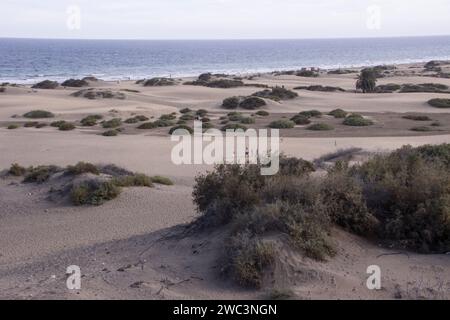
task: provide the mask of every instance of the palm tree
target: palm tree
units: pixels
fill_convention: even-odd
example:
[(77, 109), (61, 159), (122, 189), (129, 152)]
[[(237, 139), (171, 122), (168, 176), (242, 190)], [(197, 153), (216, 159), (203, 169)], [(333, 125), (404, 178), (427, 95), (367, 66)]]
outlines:
[(377, 78), (376, 77), (376, 73), (373, 69), (369, 68), (367, 68), (362, 70), (360, 76), (359, 74), (358, 80), (356, 84), (356, 88), (362, 90), (364, 94), (365, 93), (370, 92), (374, 92), (376, 87)]

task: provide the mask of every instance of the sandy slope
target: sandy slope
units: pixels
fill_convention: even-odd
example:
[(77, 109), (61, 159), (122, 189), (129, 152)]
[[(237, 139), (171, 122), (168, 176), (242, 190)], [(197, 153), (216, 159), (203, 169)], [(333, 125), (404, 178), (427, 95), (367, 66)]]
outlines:
[[(44, 109), (56, 113), (58, 119), (75, 121), (88, 114), (99, 113), (113, 117), (109, 112), (114, 108), (122, 118), (135, 113), (155, 117), (184, 108), (218, 110), (223, 99), (235, 95), (247, 95), (259, 90), (251, 87), (232, 89), (214, 89), (181, 85), (173, 87), (143, 88), (131, 82), (113, 83), (99, 82), (94, 86), (113, 90), (130, 89), (141, 91), (137, 93), (126, 92), (127, 100), (106, 99), (93, 101), (69, 96), (73, 89), (41, 90), (8, 87), (6, 93), (0, 93), (0, 168), (7, 168), (14, 162), (29, 165), (49, 164), (66, 165), (82, 161), (97, 163), (111, 163), (151, 175), (165, 175), (175, 180), (175, 186), (152, 189), (129, 188), (119, 198), (99, 207), (76, 208), (48, 201), (46, 190), (38, 186), (24, 186), (11, 179), (0, 180), (0, 298), (149, 298), (153, 299), (190, 298), (261, 298), (267, 293), (244, 291), (217, 277), (215, 253), (222, 235), (201, 235), (197, 237), (158, 242), (141, 256), (143, 251), (174, 226), (191, 221), (197, 214), (190, 198), (195, 175), (210, 168), (206, 166), (174, 166), (169, 157), (173, 145), (167, 135), (153, 135), (146, 133), (120, 135), (111, 139), (94, 134), (92, 128), (79, 128), (72, 132), (59, 132), (53, 128), (5, 130), (5, 124), (26, 119), (10, 117), (35, 109)], [(325, 264), (299, 259), (303, 274), (292, 288), (297, 298), (449, 298), (449, 282), (450, 258), (446, 256), (397, 255), (377, 257), (384, 253), (395, 253), (336, 230), (334, 235), (340, 249), (337, 257)], [(299, 91), (300, 98), (282, 104), (271, 102), (267, 109), (275, 113), (297, 112), (312, 109), (327, 111), (340, 107), (350, 111), (379, 113), (390, 112), (420, 112), (438, 115), (449, 111), (432, 108), (425, 103), (428, 99), (450, 95), (424, 93), (359, 95), (352, 93), (327, 93)], [(450, 142), (450, 135), (446, 133), (420, 136), (364, 137), (353, 136), (336, 138), (332, 136), (283, 138), (281, 146), (285, 153), (311, 160), (330, 152), (350, 147), (358, 147), (371, 151), (392, 150), (406, 144), (417, 145)], [(312, 78), (264, 75), (252, 82), (290, 87), (314, 84), (330, 85), (353, 89), (355, 74)], [(86, 275), (83, 290), (78, 294), (68, 293), (64, 286), (64, 271), (69, 264), (79, 264)], [(380, 264), (386, 272), (384, 288), (381, 292), (370, 292), (364, 287), (365, 270), (369, 264)], [(415, 83), (436, 82), (450, 85), (450, 79), (395, 76), (379, 81), (383, 83)], [(132, 264), (124, 273), (116, 270)]]

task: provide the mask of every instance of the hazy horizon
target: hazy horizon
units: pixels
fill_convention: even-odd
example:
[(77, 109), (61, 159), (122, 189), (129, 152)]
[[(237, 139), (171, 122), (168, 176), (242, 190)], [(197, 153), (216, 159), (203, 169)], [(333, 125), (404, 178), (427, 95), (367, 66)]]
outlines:
[(400, 0), (396, 1), (380, 0), (281, 0), (277, 1), (269, 0), (174, 0), (170, 1), (154, 0), (130, 0), (126, 2), (99, 0), (94, 3), (87, 0), (70, 1), (66, 0), (48, 0), (44, 3), (27, 0), (2, 0), (2, 19), (0, 19), (0, 38), (126, 40), (244, 40), (364, 38), (404, 37), (423, 36), (444, 36), (450, 34), (450, 20), (447, 15), (450, 10), (450, 2), (446, 0), (412, 1)]

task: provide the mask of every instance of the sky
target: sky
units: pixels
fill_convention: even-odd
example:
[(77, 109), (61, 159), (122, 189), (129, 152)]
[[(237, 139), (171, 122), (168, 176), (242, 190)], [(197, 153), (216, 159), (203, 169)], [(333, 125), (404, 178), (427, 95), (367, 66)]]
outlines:
[(429, 35), (450, 35), (450, 0), (94, 0), (1, 0), (0, 13), (0, 37), (39, 38), (127, 39), (291, 39), (314, 38), (370, 37), (416, 36)]

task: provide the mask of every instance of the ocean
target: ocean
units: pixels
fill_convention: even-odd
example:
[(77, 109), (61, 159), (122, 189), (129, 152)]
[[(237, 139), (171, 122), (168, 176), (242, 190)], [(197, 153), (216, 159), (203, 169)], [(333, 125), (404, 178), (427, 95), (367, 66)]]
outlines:
[(337, 68), (399, 63), (421, 62), (436, 59), (450, 60), (450, 36), (430, 37), (378, 38), (288, 40), (196, 40), (188, 41), (118, 40), (55, 40), (33, 39), (0, 39), (0, 82), (32, 83), (47, 79), (62, 81), (69, 78), (78, 78), (90, 75), (106, 80), (132, 80), (160, 76), (184, 77), (198, 75), (203, 72), (226, 73), (235, 74), (295, 69), (303, 67)]

